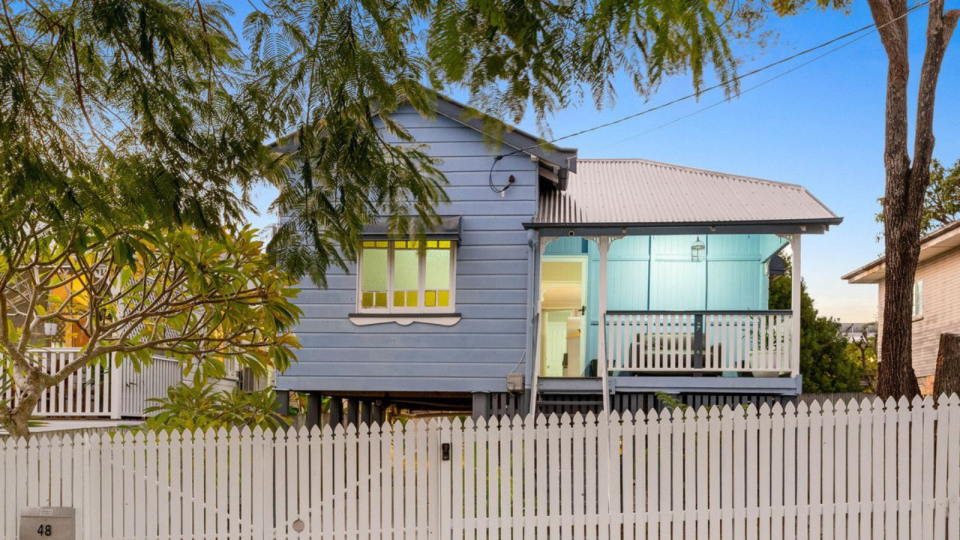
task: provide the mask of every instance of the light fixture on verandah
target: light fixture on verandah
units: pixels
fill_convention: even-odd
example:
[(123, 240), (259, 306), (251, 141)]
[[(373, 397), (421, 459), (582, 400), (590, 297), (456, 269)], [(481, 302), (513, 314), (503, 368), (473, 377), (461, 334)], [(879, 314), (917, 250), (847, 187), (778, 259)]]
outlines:
[(704, 260), (705, 252), (705, 244), (700, 240), (698, 236), (694, 242), (691, 247), (691, 262), (701, 262)]

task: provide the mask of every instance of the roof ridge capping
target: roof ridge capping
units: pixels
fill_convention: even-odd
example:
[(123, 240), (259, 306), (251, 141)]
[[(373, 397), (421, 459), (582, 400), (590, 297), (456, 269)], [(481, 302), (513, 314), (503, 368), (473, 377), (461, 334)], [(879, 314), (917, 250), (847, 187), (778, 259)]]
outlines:
[(642, 158), (578, 158), (578, 162), (596, 162), (605, 161), (628, 162), (640, 162), (660, 166), (673, 168), (688, 171), (724, 177), (737, 180), (752, 181), (769, 184), (780, 187), (787, 187), (802, 190), (813, 196), (806, 187), (800, 184), (778, 181), (757, 177), (688, 166), (672, 163), (664, 162)]

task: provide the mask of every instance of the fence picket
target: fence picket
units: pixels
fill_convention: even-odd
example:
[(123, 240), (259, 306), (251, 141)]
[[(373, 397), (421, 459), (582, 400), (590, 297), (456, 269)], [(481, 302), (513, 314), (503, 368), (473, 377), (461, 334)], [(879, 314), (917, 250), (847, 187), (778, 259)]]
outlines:
[(759, 458), (757, 464), (757, 469), (759, 492), (757, 503), (759, 520), (758, 531), (759, 540), (771, 540), (771, 475), (761, 473), (772, 469), (771, 461), (773, 461), (771, 444), (772, 426), (771, 411), (769, 405), (765, 403), (759, 409)]
[(573, 498), (568, 495), (573, 483), (572, 469), (572, 449), (568, 442), (572, 440), (572, 420), (568, 413), (564, 413), (560, 420), (560, 440), (557, 465), (555, 466), (560, 472), (559, 492), (561, 499), (560, 511), (561, 515), (561, 526), (559, 538), (563, 540), (570, 540), (572, 533)]
[[(403, 424), (276, 431), (119, 432), (108, 436), (46, 436), (0, 439), (0, 536), (16, 538), (17, 511), (24, 506), (65, 504), (78, 507), (79, 540), (261, 540), (266, 538), (307, 540), (586, 540), (605, 537), (620, 540), (713, 539), (802, 540), (954, 538), (960, 536), (960, 454), (960, 397), (938, 400), (806, 404), (692, 409), (606, 416), (584, 415), (460, 421), (413, 421)], [(442, 460), (440, 442), (451, 443), (450, 460)]]
[(808, 515), (807, 521), (809, 529), (809, 538), (813, 540), (819, 540), (822, 536), (821, 526), (822, 522), (822, 433), (823, 417), (821, 404), (815, 402), (810, 405), (809, 412), (809, 448)]
[[(560, 482), (561, 475), (560, 448), (560, 424), (561, 419), (554, 414), (550, 414), (548, 421), (547, 449), (548, 469), (548, 485), (554, 488), (547, 490), (548, 495), (549, 531), (550, 537), (560, 538), (561, 513), (560, 504), (561, 497)], [(494, 502), (496, 498), (494, 495), (491, 499), (491, 513), (495, 512)], [(598, 476), (602, 477), (602, 471)]]
[(890, 397), (886, 402), (883, 416), (884, 420), (884, 441), (883, 445), (884, 481), (884, 513), (885, 523), (883, 527), (884, 537), (891, 537), (897, 530), (897, 460), (898, 413), (896, 402)]
[(934, 467), (935, 445), (934, 428), (937, 418), (937, 411), (934, 407), (932, 398), (928, 396), (923, 398), (922, 405), (923, 425), (921, 440), (923, 448), (921, 490), (920, 496), (924, 502), (921, 506), (922, 532), (923, 538), (933, 538), (934, 476)]
[[(404, 459), (405, 433), (404, 426), (398, 423), (393, 426), (392, 449), (391, 461), (393, 469), (392, 483), (393, 487), (393, 506), (392, 527), (394, 540), (401, 540), (405, 537), (404, 522), (405, 518), (404, 493), (404, 470), (405, 464)], [(332, 499), (332, 493), (325, 488), (323, 492), (326, 499)], [(328, 474), (324, 468), (324, 486), (326, 486)]]
[(917, 397), (912, 400), (910, 411), (910, 435), (909, 460), (910, 472), (909, 476), (910, 482), (910, 508), (909, 512), (910, 520), (910, 538), (920, 540), (922, 536), (922, 522), (921, 518), (922, 500), (922, 484), (923, 476), (922, 471), (924, 455), (923, 434), (923, 425), (924, 417), (921, 398)]
[(946, 514), (946, 538), (960, 538), (960, 456), (956, 450), (960, 447), (960, 398), (955, 394), (951, 394), (946, 404), (949, 427), (947, 458), (944, 463), (945, 469), (939, 471), (941, 480), (946, 475), (948, 504), (943, 510)]
[(771, 472), (770, 476), (771, 496), (770, 500), (771, 508), (771, 540), (783, 540), (785, 523), (784, 502), (784, 464), (786, 457), (784, 450), (784, 431), (785, 413), (783, 407), (780, 403), (776, 403), (771, 410), (771, 433), (770, 437), (771, 453)]
[(834, 463), (834, 452), (833, 454), (835, 431), (835, 408), (833, 402), (827, 401), (823, 406), (822, 460), (821, 467), (822, 474), (821, 497), (823, 511), (821, 512), (822, 536), (823, 540), (835, 540), (835, 517), (836, 509)]
[(873, 434), (872, 409), (865, 399), (861, 404), (861, 426), (859, 438), (860, 448), (859, 462), (860, 466), (860, 510), (859, 523), (861, 540), (869, 540), (873, 538), (872, 523), (872, 483), (873, 479), (872, 460), (872, 446)]

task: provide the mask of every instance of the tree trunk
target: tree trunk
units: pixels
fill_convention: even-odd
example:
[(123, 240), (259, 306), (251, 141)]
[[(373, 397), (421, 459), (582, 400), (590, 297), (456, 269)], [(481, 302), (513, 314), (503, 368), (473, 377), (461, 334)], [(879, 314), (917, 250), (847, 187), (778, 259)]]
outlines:
[(17, 386), (19, 393), (16, 404), (11, 408), (6, 408), (0, 416), (0, 425), (11, 435), (17, 437), (25, 437), (29, 436), (29, 423), (33, 412), (42, 395), (45, 386), (31, 378), (28, 383), (22, 386)]
[(940, 337), (934, 384), (934, 397), (938, 398), (942, 395), (960, 394), (960, 334), (941, 334)]
[(947, 45), (957, 24), (959, 13), (956, 9), (944, 14), (944, 0), (933, 0), (929, 6), (927, 44), (919, 84), (914, 155), (912, 161), (908, 149), (908, 82), (909, 78), (907, 0), (869, 0), (869, 5), (888, 59), (884, 164), (886, 175), (884, 214), (886, 264), (885, 297), (882, 344), (877, 390), (880, 397), (915, 397), (920, 391), (912, 365), (912, 306), (913, 284), (918, 263), (922, 208), (929, 179), (933, 148), (935, 141), (932, 130), (937, 83)]
[[(13, 380), (13, 387), (16, 393), (15, 404), (4, 404), (0, 411), (0, 425), (10, 434), (16, 437), (29, 437), (29, 425), (35, 409), (42, 397), (44, 390), (50, 386), (50, 378), (45, 376), (38, 365), (29, 364), (21, 365), (15, 362), (11, 372)], [(86, 364), (86, 359), (82, 362), (75, 362), (62, 369), (59, 375), (68, 376), (76, 372)], [(19, 354), (19, 352), (6, 350), (9, 355)]]

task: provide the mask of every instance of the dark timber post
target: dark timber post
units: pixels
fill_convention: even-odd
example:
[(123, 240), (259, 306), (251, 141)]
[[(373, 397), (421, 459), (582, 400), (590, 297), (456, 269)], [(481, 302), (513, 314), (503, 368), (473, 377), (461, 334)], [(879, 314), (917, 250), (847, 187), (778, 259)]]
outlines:
[(309, 429), (315, 426), (319, 426), (322, 413), (322, 395), (316, 392), (309, 392), (307, 395), (305, 426)]
[(347, 417), (347, 425), (357, 426), (359, 422), (359, 416), (358, 412), (359, 406), (359, 402), (358, 398), (352, 397), (354, 398), (348, 398), (347, 403), (347, 409), (346, 413)]
[(480, 417), (487, 419), (490, 417), (490, 397), (488, 393), (482, 392), (476, 392), (472, 394), (472, 415), (474, 420), (478, 420)]
[(371, 407), (372, 401), (361, 401), (360, 420), (361, 424), (366, 424), (364, 425), (370, 426), (372, 422)]
[(379, 424), (383, 422), (383, 410), (382, 405), (380, 400), (376, 400), (369, 402), (370, 408), (370, 415), (373, 421)]
[(334, 396), (330, 400), (329, 424), (331, 428), (335, 428), (337, 426), (342, 424), (343, 414), (343, 402), (342, 398)]
[[(704, 314), (695, 314), (694, 319), (693, 362), (693, 367), (696, 369), (702, 369), (705, 365), (705, 349), (703, 324), (704, 318)], [(696, 376), (701, 375), (698, 372)]]
[(276, 390), (275, 393), (276, 398), (274, 411), (281, 416), (289, 416), (290, 402), (290, 391), (280, 390)]

